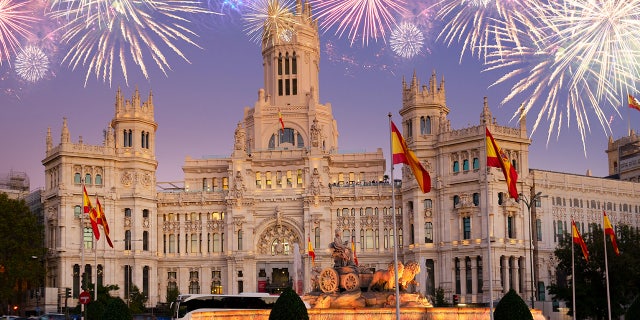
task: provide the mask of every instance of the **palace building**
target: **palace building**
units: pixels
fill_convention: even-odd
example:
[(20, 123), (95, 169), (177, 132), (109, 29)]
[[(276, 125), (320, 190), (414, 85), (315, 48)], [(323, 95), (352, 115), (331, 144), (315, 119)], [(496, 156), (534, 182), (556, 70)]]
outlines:
[[(312, 18), (310, 5), (298, 1), (294, 14), (298, 22), (293, 33), (282, 36), (266, 32), (262, 44), (264, 84), (253, 107), (246, 108), (236, 127), (233, 153), (224, 158), (187, 158), (182, 168), (185, 180), (179, 183), (156, 182), (156, 130), (164, 124), (155, 122), (153, 94), (143, 98), (136, 88), (129, 100), (119, 88), (115, 96), (115, 113), (102, 145), (85, 145), (81, 139), (72, 142), (66, 118), (63, 122), (59, 144), (54, 144), (50, 129), (46, 138), (45, 187), (42, 193), (45, 219), (46, 259), (46, 288), (70, 288), (76, 300), (82, 290), (82, 274), (93, 283), (119, 285), (118, 295), (126, 299), (134, 285), (149, 298), (148, 307), (167, 302), (167, 293), (176, 289), (181, 293), (231, 293), (265, 291), (276, 292), (292, 283), (295, 249), (302, 257), (304, 290), (309, 292), (313, 266), (306, 250), (309, 241), (316, 252), (315, 266), (322, 268), (334, 266), (328, 247), (337, 231), (347, 243), (354, 242), (360, 266), (384, 270), (391, 261), (396, 238), (401, 262), (416, 261), (421, 265), (416, 291), (432, 296), (439, 286), (450, 300), (455, 294), (461, 303), (488, 303), (491, 296), (497, 300), (512, 287), (526, 302), (534, 298), (536, 307), (551, 310), (551, 300), (544, 287), (556, 281), (553, 251), (561, 238), (569, 235), (572, 216), (586, 234), (592, 224), (602, 224), (602, 210), (606, 210), (613, 223), (640, 226), (640, 193), (634, 159), (623, 146), (638, 140), (632, 131), (626, 143), (609, 141), (609, 172), (628, 181), (530, 169), (526, 117), (522, 116), (516, 128), (498, 125), (492, 116), (487, 98), (478, 99), (478, 124), (462, 129), (451, 128), (448, 112), (463, 112), (447, 107), (444, 80), (433, 73), (424, 85), (414, 73), (409, 82), (403, 80), (399, 127), (408, 144), (432, 176), (432, 190), (423, 194), (408, 167), (397, 170), (396, 181), (388, 181), (387, 148), (367, 153), (341, 153), (338, 144), (338, 126), (330, 103), (321, 103), (319, 76), (320, 50), (317, 21)], [(486, 167), (485, 128), (489, 129), (518, 172), (518, 188), (524, 195), (519, 203), (509, 198), (502, 171)], [(95, 204), (96, 196), (104, 207), (114, 247), (94, 238), (88, 218), (83, 217), (82, 184)]]

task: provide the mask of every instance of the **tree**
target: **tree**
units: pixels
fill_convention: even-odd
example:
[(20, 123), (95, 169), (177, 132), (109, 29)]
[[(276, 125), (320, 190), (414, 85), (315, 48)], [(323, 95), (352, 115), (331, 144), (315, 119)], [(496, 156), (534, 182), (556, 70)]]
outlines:
[(177, 299), (180, 294), (179, 290), (176, 288), (169, 289), (168, 287), (167, 292), (167, 300), (166, 298), (167, 303), (171, 303), (177, 300)]
[(435, 291), (434, 303), (434, 307), (445, 307), (449, 306), (449, 304), (446, 299), (444, 290), (442, 287), (438, 287)]
[(100, 318), (104, 320), (130, 320), (133, 318), (129, 309), (126, 304), (121, 298), (117, 297), (110, 300), (106, 306), (104, 312)]
[(495, 309), (494, 314), (494, 320), (533, 320), (533, 317), (528, 307), (521, 297), (511, 288), (508, 293), (503, 296), (498, 304)]
[(309, 318), (305, 304), (302, 300), (292, 288), (288, 287), (282, 293), (275, 303), (273, 308), (270, 313), (269, 320), (308, 320)]
[[(592, 232), (582, 235), (589, 251), (589, 262), (585, 260), (578, 246), (574, 247), (575, 265), (576, 319), (593, 318), (606, 318), (608, 314), (607, 303), (604, 252), (603, 231), (597, 224), (591, 226)], [(625, 308), (631, 304), (640, 292), (640, 234), (632, 227), (621, 225), (617, 227), (617, 242), (621, 255), (616, 256), (607, 236), (607, 258), (609, 273), (609, 287), (612, 317), (617, 318), (625, 313)], [(556, 299), (565, 301), (570, 310), (568, 314), (573, 315), (572, 297), (571, 268), (571, 251), (572, 239), (570, 235), (565, 235), (554, 253), (558, 261), (556, 269), (556, 281), (549, 286), (549, 293), (555, 295)]]
[(131, 289), (129, 307), (132, 313), (135, 314), (144, 313), (145, 311), (145, 305), (148, 299), (139, 289), (137, 286), (133, 285)]
[(10, 199), (5, 193), (0, 193), (0, 301), (4, 301), (6, 306), (12, 299), (17, 299), (26, 289), (39, 287), (45, 267), (40, 262), (46, 252), (43, 243), (43, 230), (35, 215), (31, 213), (24, 200)]

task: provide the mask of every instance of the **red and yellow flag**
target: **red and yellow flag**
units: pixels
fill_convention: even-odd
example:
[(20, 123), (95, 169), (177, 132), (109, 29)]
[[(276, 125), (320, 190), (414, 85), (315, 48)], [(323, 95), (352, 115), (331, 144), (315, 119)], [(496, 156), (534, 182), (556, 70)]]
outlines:
[(633, 109), (640, 111), (640, 103), (630, 94), (628, 94), (628, 106)]
[(96, 208), (93, 207), (85, 187), (83, 186), (83, 203), (84, 213), (89, 215), (93, 232), (96, 239), (99, 239), (100, 235), (98, 227), (97, 218), (97, 213)]
[(99, 224), (103, 226), (103, 228), (105, 235), (106, 240), (110, 247), (113, 248), (113, 246), (112, 242), (110, 238), (110, 234), (109, 227), (104, 211), (98, 198), (96, 198), (97, 212), (97, 224)]
[(572, 231), (573, 243), (578, 244), (580, 247), (584, 256), (586, 261), (589, 261), (589, 255), (588, 250), (586, 244), (581, 236), (581, 235), (573, 219), (572, 220)]
[(312, 260), (312, 264), (315, 265), (315, 252), (312, 245), (310, 238), (309, 236), (308, 238), (308, 255), (310, 256)]
[(354, 240), (354, 239), (352, 236), (351, 247), (353, 253), (354, 263), (357, 267), (359, 264), (356, 252), (356, 248)]
[(611, 223), (605, 211), (603, 211), (604, 221), (604, 233), (610, 236), (610, 237), (615, 254), (618, 255), (620, 254), (619, 251), (616, 240), (615, 232)]
[(281, 125), (282, 134), (283, 132), (284, 134), (285, 126), (283, 120), (282, 115), (279, 109), (278, 108), (278, 113), (279, 121)]
[(486, 142), (487, 162), (487, 166), (501, 168), (503, 172), (508, 188), (510, 197), (515, 199), (517, 201), (519, 197), (517, 189), (517, 180), (518, 176), (517, 172), (510, 162), (507, 156), (500, 148), (487, 128), (486, 129)]
[(429, 173), (424, 168), (415, 155), (408, 147), (402, 136), (393, 122), (391, 120), (392, 158), (392, 163), (395, 164), (404, 163), (410, 167), (423, 193), (428, 193), (431, 188), (431, 179)]

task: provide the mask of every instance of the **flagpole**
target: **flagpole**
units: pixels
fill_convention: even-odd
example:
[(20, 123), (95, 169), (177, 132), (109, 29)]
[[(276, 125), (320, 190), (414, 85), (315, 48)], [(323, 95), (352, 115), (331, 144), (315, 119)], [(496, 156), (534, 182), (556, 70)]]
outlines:
[[(88, 199), (88, 194), (86, 191), (85, 182), (84, 178), (81, 178), (82, 186), (82, 195), (83, 211), (81, 217), (81, 242), (80, 240), (81, 248), (81, 268), (80, 272), (81, 276), (81, 288), (84, 281), (85, 277), (84, 254), (85, 256), (84, 233), (84, 227), (85, 205), (85, 195)], [(81, 320), (84, 320), (84, 304), (81, 304), (81, 310), (80, 314), (81, 316)], [(68, 310), (65, 310), (65, 314), (67, 314)]]
[(98, 241), (96, 239), (96, 245), (94, 249), (95, 257), (95, 273), (94, 292), (94, 301), (97, 301), (98, 291), (98, 268), (97, 249), (97, 243)]
[(573, 216), (572, 218), (572, 239), (571, 244), (572, 270), (572, 300), (573, 316), (573, 320), (576, 320), (576, 308), (575, 289), (575, 262), (574, 251), (573, 232), (573, 228), (575, 228), (575, 226), (573, 223)]
[[(390, 173), (391, 184), (392, 192), (392, 206), (391, 213), (392, 211), (393, 229), (393, 236), (394, 270), (395, 292), (396, 318), (398, 320), (400, 319), (399, 291), (398, 278), (398, 258), (397, 237), (396, 214), (395, 195), (395, 191), (394, 174), (393, 176), (394, 169), (393, 158), (390, 163), (391, 164)], [(390, 141), (390, 155), (393, 156), (393, 151), (391, 121), (392, 114), (390, 112), (388, 115), (389, 125)]]
[[(489, 307), (490, 319), (493, 320), (493, 281), (492, 257), (491, 246), (491, 231), (489, 199), (489, 166), (487, 165), (485, 170), (486, 174), (486, 182), (485, 203), (487, 223), (487, 243), (488, 257), (489, 291)], [(486, 129), (484, 142), (485, 148), (485, 162), (487, 158), (487, 147), (486, 149), (487, 140)]]
[(607, 250), (606, 241), (606, 233), (603, 228), (603, 237), (605, 265), (605, 271), (606, 285), (607, 299), (608, 315), (608, 319), (611, 320), (611, 313), (610, 294), (609, 287), (608, 266)]

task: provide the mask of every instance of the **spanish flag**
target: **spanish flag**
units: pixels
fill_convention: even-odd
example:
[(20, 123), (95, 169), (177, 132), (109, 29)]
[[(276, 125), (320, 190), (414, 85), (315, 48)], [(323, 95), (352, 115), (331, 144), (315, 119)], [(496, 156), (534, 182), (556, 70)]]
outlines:
[(508, 188), (510, 197), (518, 201), (517, 180), (518, 176), (517, 172), (510, 162), (507, 156), (500, 148), (487, 128), (486, 129), (486, 142), (487, 162), (487, 166), (501, 168), (503, 172)]
[(285, 126), (283, 121), (282, 114), (281, 115), (280, 109), (278, 109), (278, 113), (279, 121), (281, 125), (281, 128), (283, 134), (284, 132)]
[(578, 244), (580, 247), (584, 256), (587, 263), (589, 259), (589, 255), (588, 250), (586, 244), (581, 236), (573, 219), (572, 220), (572, 231), (573, 243)]
[(424, 168), (415, 155), (408, 147), (402, 136), (393, 122), (391, 120), (391, 131), (392, 163), (395, 164), (403, 163), (408, 165), (411, 169), (416, 179), (419, 186), (423, 193), (428, 193), (431, 188), (431, 179), (429, 173)]
[(308, 254), (311, 258), (312, 260), (312, 264), (315, 265), (315, 253), (309, 236), (308, 239)]
[(610, 236), (610, 237), (615, 254), (618, 255), (620, 254), (619, 251), (616, 240), (615, 232), (611, 223), (605, 211), (603, 211), (604, 218), (604, 233)]
[(103, 229), (105, 234), (106, 240), (110, 247), (113, 248), (113, 245), (110, 236), (109, 226), (102, 207), (100, 202), (98, 198), (96, 198), (97, 212), (97, 224), (103, 225)]
[(633, 109), (640, 111), (640, 103), (630, 94), (628, 94), (628, 106)]
[(353, 238), (352, 236), (351, 247), (353, 253), (354, 263), (357, 267), (359, 264), (358, 259), (357, 257), (355, 244), (354, 240), (354, 236)]
[(90, 199), (86, 190), (85, 186), (83, 184), (83, 203), (84, 213), (89, 215), (93, 232), (96, 239), (99, 239), (100, 235), (98, 227), (97, 219), (98, 214), (97, 213), (96, 208), (93, 207), (90, 201)]

